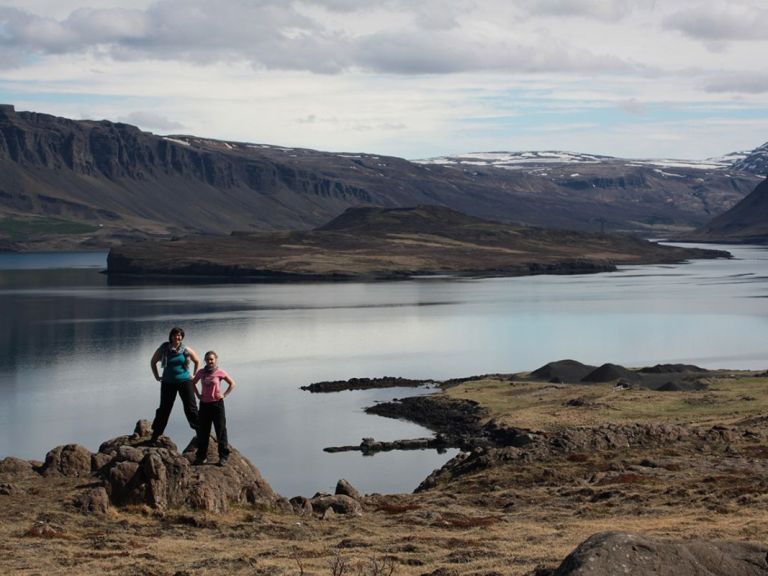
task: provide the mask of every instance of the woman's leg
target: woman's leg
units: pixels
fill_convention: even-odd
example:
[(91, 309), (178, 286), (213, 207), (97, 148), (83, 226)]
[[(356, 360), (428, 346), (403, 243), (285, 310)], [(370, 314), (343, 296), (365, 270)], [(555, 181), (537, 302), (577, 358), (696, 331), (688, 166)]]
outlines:
[(209, 403), (201, 403), (199, 412), (199, 416), (197, 432), (197, 444), (196, 461), (201, 462), (205, 460), (207, 456), (213, 414)]
[(160, 405), (156, 411), (156, 414), (152, 424), (152, 436), (153, 440), (157, 440), (164, 431), (167, 425), (169, 417), (175, 401), (176, 393), (176, 385), (172, 383), (161, 382), (160, 387), (161, 398)]
[(198, 424), (198, 412), (197, 401), (194, 392), (194, 386), (190, 380), (182, 383), (178, 384), (178, 393), (181, 398), (186, 418), (190, 426), (193, 430), (197, 430)]
[(215, 403), (217, 405), (214, 415), (213, 424), (216, 434), (218, 446), (218, 453), (220, 460), (226, 460), (228, 457), (230, 452), (228, 442), (228, 436), (226, 426), (226, 420), (225, 409), (223, 399)]

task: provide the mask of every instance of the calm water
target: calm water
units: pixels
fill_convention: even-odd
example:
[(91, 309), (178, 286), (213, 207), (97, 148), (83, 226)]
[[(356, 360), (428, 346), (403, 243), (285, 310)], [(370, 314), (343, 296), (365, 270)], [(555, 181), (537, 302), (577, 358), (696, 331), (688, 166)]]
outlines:
[[(366, 415), (363, 406), (414, 392), (395, 390), (314, 395), (298, 390), (301, 385), (322, 380), (389, 375), (441, 379), (485, 373), (532, 370), (549, 361), (570, 358), (597, 365), (608, 361), (634, 366), (680, 361), (711, 368), (768, 369), (768, 250), (760, 247), (724, 247), (738, 257), (730, 261), (699, 261), (684, 265), (632, 267), (610, 274), (470, 280), (417, 280), (393, 283), (138, 286), (113, 284), (102, 273), (105, 254), (0, 254), (0, 312), (4, 321), (0, 336), (0, 393), (0, 455), (40, 459), (53, 446), (77, 441), (95, 451), (102, 440), (130, 432), (138, 418), (152, 418), (159, 398), (158, 384), (150, 376), (149, 359), (172, 325), (184, 325), (188, 344), (200, 354), (212, 348), (240, 386), (226, 402), (231, 442), (256, 464), (275, 489), (287, 496), (330, 490), (342, 476), (363, 492), (408, 491), (455, 453), (405, 452), (363, 457), (358, 453), (325, 454), (324, 446), (358, 443), (365, 435), (385, 440), (428, 435), (427, 431), (412, 424)], [(182, 448), (192, 436), (177, 404), (166, 431)]]

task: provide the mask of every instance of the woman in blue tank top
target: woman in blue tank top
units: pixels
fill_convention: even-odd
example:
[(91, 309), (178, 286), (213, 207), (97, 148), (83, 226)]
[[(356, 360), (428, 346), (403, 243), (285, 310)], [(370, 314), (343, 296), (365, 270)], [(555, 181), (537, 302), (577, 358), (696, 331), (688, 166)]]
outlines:
[[(163, 343), (155, 352), (151, 359), (151, 369), (155, 379), (161, 383), (161, 399), (152, 426), (152, 443), (156, 442), (165, 430), (177, 393), (181, 399), (186, 417), (192, 429), (197, 431), (198, 423), (198, 410), (192, 382), (192, 375), (196, 373), (199, 368), (200, 362), (199, 358), (193, 350), (183, 344), (184, 332), (182, 328), (175, 327), (170, 330), (168, 341)], [(158, 362), (162, 365), (162, 376), (158, 371)], [(190, 360), (195, 367), (190, 370)]]

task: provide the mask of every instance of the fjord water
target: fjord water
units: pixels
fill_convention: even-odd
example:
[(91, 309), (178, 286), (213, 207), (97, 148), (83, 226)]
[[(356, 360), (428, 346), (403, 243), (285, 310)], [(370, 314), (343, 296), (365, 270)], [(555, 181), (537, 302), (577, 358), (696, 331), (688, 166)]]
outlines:
[[(416, 392), (402, 389), (312, 395), (298, 388), (315, 381), (386, 375), (438, 379), (532, 370), (549, 361), (570, 358), (593, 364), (612, 362), (634, 367), (663, 363), (693, 363), (707, 368), (768, 369), (768, 249), (760, 247), (715, 247), (732, 251), (734, 260), (702, 260), (680, 265), (623, 267), (619, 272), (593, 275), (478, 279), (425, 279), (380, 283), (229, 284), (117, 284), (99, 272), (105, 265), (105, 254), (0, 254), (0, 310), (3, 320), (0, 389), (0, 455), (42, 460), (47, 450), (59, 444), (79, 443), (95, 451), (102, 440), (130, 432), (138, 418), (152, 419), (159, 397), (158, 385), (151, 377), (148, 360), (174, 324), (185, 327), (188, 344), (200, 354), (214, 348), (239, 387), (226, 403), (230, 438), (234, 446), (250, 458), (277, 491), (288, 497), (332, 488), (342, 476), (363, 492), (407, 492), (456, 452), (389, 452), (366, 458), (357, 453), (326, 454), (322, 447), (360, 443), (362, 437), (390, 440), (428, 435), (428, 431), (412, 424), (363, 414), (363, 406)], [(182, 449), (192, 436), (177, 402), (166, 432)]]

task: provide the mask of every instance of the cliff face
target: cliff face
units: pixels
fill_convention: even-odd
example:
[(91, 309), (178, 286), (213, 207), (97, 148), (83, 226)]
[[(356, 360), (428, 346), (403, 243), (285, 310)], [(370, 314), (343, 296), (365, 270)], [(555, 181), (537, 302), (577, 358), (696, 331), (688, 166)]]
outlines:
[[(310, 229), (327, 222), (351, 206), (369, 204), (393, 208), (427, 204), (442, 205), (480, 217), (531, 225), (587, 230), (609, 229), (658, 236), (660, 227), (698, 226), (741, 199), (756, 183), (754, 175), (699, 171), (676, 173), (673, 178), (649, 168), (597, 164), (579, 168), (580, 174), (570, 174), (571, 168), (553, 169), (545, 176), (498, 168), (422, 165), (397, 158), (363, 154), (343, 154), (234, 142), (225, 142), (189, 136), (160, 137), (129, 125), (107, 121), (79, 121), (31, 112), (19, 112), (9, 105), (0, 106), (0, 219), (56, 218), (93, 225), (97, 232), (79, 238), (96, 245), (114, 243), (130, 237), (195, 233), (226, 234), (234, 230)], [(0, 224), (0, 239), (8, 236)]]

